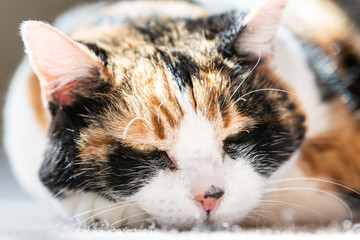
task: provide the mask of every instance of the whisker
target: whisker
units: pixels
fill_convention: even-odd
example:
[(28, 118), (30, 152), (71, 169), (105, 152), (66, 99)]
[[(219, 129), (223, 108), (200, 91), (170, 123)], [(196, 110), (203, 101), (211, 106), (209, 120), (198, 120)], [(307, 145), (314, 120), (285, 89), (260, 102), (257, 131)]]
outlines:
[(254, 216), (251, 216), (250, 214), (246, 216), (245, 216), (243, 220), (244, 221), (246, 222), (246, 219), (249, 219), (253, 221), (257, 224), (259, 220), (259, 219)]
[[(73, 216), (69, 217), (63, 221), (64, 222), (60, 224), (62, 224), (71, 220), (76, 219), (76, 218), (86, 214), (106, 208), (112, 207), (117, 205), (132, 202), (130, 201), (120, 201), (122, 202), (117, 202), (109, 205), (100, 207), (90, 210), (77, 214)], [(134, 203), (132, 204), (137, 205), (137, 203)]]
[(51, 197), (54, 199), (60, 196), (63, 192), (67, 190), (67, 187), (64, 187), (64, 188), (60, 190), (55, 194)]
[(239, 85), (232, 94), (229, 98), (230, 99), (231, 99), (242, 85), (248, 78), (253, 72), (256, 69), (260, 62), (262, 55), (261, 57), (261, 52), (259, 51), (258, 55), (258, 59), (256, 63), (252, 69), (250, 71), (244, 78)]
[(160, 109), (163, 104), (163, 103), (162, 101), (158, 107), (157, 113), (158, 119), (158, 123), (160, 123)]
[(250, 213), (274, 213), (274, 210), (267, 210), (259, 209), (255, 208), (257, 209), (251, 211)]
[(317, 214), (331, 221), (331, 218), (323, 214), (318, 211), (316, 211), (310, 208), (297, 204), (288, 202), (272, 200), (260, 200), (260, 202), (261, 202), (259, 206), (271, 206), (282, 205), (294, 207), (303, 209), (310, 212)]
[[(303, 190), (293, 190), (296, 192), (300, 192), (310, 196), (315, 197), (321, 200), (330, 204), (335, 207), (336, 206), (335, 204), (330, 202), (330, 203), (325, 199), (317, 194), (316, 193), (307, 191)], [(269, 196), (270, 194), (270, 197), (272, 193), (276, 193), (276, 196), (285, 196), (290, 193), (286, 191), (281, 192), (281, 189), (280, 192), (270, 192)], [(267, 194), (266, 194), (267, 196), (269, 195)]]
[(351, 222), (353, 219), (353, 215), (352, 211), (348, 205), (341, 199), (335, 195), (323, 190), (319, 189), (303, 187), (293, 187), (291, 188), (284, 188), (272, 189), (268, 191), (264, 191), (261, 193), (270, 193), (278, 191), (294, 191), (298, 190), (311, 191), (319, 192), (331, 197), (335, 199), (341, 203), (347, 210), (350, 216)]
[[(124, 205), (116, 207), (115, 207), (108, 209), (102, 211), (84, 219), (79, 222), (73, 225), (75, 226), (79, 225), (89, 220), (90, 219), (94, 218), (94, 217), (110, 211), (112, 211), (116, 209), (118, 209), (125, 208), (130, 206), (134, 206), (136, 204), (126, 204), (128, 205)], [(95, 211), (93, 210), (91, 211), (89, 212), (91, 212)]]
[[(296, 95), (296, 94), (285, 90), (279, 89), (266, 88), (264, 89), (259, 89), (251, 91), (241, 96), (240, 98), (244, 99), (244, 97), (248, 95), (256, 92), (265, 91), (275, 91), (282, 92), (294, 95)], [(236, 102), (239, 101), (238, 99)]]
[(140, 117), (136, 117), (130, 121), (125, 128), (123, 133), (123, 137), (125, 140), (127, 132), (129, 128), (133, 123), (134, 122), (137, 120), (142, 120), (146, 122), (146, 123), (150, 125), (150, 123), (145, 119)]
[(271, 219), (267, 217), (260, 213), (265, 213), (265, 211), (253, 211), (249, 213), (259, 217), (257, 220), (260, 220), (261, 218), (269, 222), (271, 222)]
[[(338, 206), (334, 204), (336, 203), (330, 202), (326, 199), (325, 199), (317, 194), (313, 192), (306, 191), (302, 190), (294, 190), (292, 191), (300, 192), (304, 194), (306, 194), (321, 200), (327, 204), (329, 204), (334, 207), (336, 207)], [(287, 196), (284, 194), (288, 194), (290, 192), (283, 192), (285, 191), (278, 193), (277, 191), (276, 196)], [(350, 213), (351, 215), (352, 213), (351, 209), (350, 211), (349, 209)], [(344, 204), (346, 205), (345, 202)], [(331, 197), (333, 197), (332, 195)]]
[[(118, 220), (111, 224), (110, 227), (114, 226), (115, 225), (120, 222), (130, 219), (135, 217), (145, 215), (149, 215), (145, 212), (142, 212), (142, 213), (131, 215), (133, 216), (129, 216)], [(143, 219), (139, 221), (144, 221)], [(126, 223), (129, 224), (131, 223)]]
[(143, 222), (148, 221), (154, 220), (152, 221), (156, 220), (155, 219), (151, 217), (147, 217), (149, 218), (145, 218), (143, 219), (130, 222), (127, 223), (128, 225), (140, 222), (145, 221)]
[(225, 113), (233, 106), (241, 100), (243, 101), (247, 101), (246, 100), (244, 97), (250, 94), (262, 91), (275, 91), (282, 92), (294, 95), (296, 95), (296, 94), (285, 90), (279, 89), (265, 88), (267, 89), (259, 89), (251, 91), (241, 96), (235, 101), (231, 104), (231, 105), (225, 112)]
[(302, 180), (309, 181), (315, 181), (327, 183), (341, 187), (359, 195), (360, 197), (360, 192), (354, 189), (342, 184), (332, 181), (320, 178), (286, 178), (282, 179), (278, 179), (269, 181), (264, 184), (264, 185), (271, 184), (279, 183), (283, 182), (292, 181), (304, 181)]

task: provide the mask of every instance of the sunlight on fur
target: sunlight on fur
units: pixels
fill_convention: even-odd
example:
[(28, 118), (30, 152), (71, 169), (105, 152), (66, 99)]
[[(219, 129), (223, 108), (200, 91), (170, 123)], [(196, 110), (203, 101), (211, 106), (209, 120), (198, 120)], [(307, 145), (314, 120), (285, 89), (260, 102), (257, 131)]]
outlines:
[[(233, 6), (223, 12), (211, 11), (213, 2), (170, 1), (119, 1), (103, 3), (95, 9), (91, 3), (63, 15), (53, 26), (39, 21), (26, 21), (20, 27), (26, 55), (14, 76), (6, 99), (4, 125), (6, 150), (19, 183), (38, 200), (51, 203), (65, 219), (58, 226), (68, 225), (89, 229), (159, 229), (180, 231), (272, 229), (305, 229), (330, 226), (348, 230), (359, 221), (360, 187), (360, 126), (356, 113), (360, 108), (360, 43), (356, 26), (333, 1), (303, 0), (234, 1)], [(84, 16), (82, 20), (70, 21), (80, 10)], [(307, 15), (303, 10), (316, 11), (316, 17)]]

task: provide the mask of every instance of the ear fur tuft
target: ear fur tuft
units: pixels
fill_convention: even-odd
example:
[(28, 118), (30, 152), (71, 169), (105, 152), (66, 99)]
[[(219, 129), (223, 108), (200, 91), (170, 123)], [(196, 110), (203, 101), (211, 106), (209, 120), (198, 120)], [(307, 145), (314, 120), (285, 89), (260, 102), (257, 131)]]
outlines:
[(238, 54), (260, 54), (264, 58), (271, 58), (273, 53), (273, 42), (278, 29), (281, 23), (282, 15), (288, 1), (286, 0), (267, 0), (261, 5), (255, 9), (250, 12), (245, 19), (245, 26), (234, 43), (234, 47)]
[(101, 83), (97, 82), (99, 76), (99, 72), (101, 65), (98, 60), (94, 58), (71, 39), (48, 24), (36, 21), (26, 21), (21, 26), (21, 33), (25, 46), (26, 53), (27, 53), (34, 71), (39, 78), (43, 96), (45, 103), (52, 102), (60, 106), (71, 105), (75, 100), (76, 94), (87, 90), (93, 90)]

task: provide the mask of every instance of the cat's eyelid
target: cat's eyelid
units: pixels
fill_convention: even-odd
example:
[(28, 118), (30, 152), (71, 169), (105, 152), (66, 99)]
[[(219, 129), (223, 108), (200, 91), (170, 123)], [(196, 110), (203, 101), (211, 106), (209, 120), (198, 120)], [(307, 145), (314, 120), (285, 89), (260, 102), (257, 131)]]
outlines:
[(137, 151), (145, 153), (150, 153), (160, 150), (154, 146), (148, 145), (133, 145), (132, 148)]
[(239, 130), (241, 131), (237, 131), (232, 133), (226, 137), (224, 141), (231, 139), (236, 139), (240, 138), (246, 134), (250, 133), (250, 131), (248, 130)]

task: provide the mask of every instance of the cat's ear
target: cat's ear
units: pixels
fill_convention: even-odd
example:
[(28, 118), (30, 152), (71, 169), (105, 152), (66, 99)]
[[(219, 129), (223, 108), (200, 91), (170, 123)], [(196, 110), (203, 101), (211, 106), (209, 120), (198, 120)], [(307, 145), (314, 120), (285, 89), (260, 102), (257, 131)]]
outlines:
[(238, 55), (260, 55), (264, 59), (272, 57), (273, 53), (274, 42), (275, 36), (280, 25), (281, 24), (282, 14), (288, 1), (286, 0), (267, 0), (261, 5), (256, 8), (249, 13), (244, 20), (244, 25), (245, 25), (243, 29), (235, 40), (234, 45), (234, 49)]
[(58, 106), (68, 106), (74, 103), (78, 94), (85, 94), (98, 89), (104, 86), (104, 81), (99, 79), (101, 67), (101, 62), (91, 55), (90, 52), (54, 28), (47, 24), (35, 21), (26, 21), (21, 26), (21, 32), (27, 53), (34, 71), (39, 78), (42, 91), (42, 97), (46, 100), (45, 105), (49, 103), (55, 104)]

